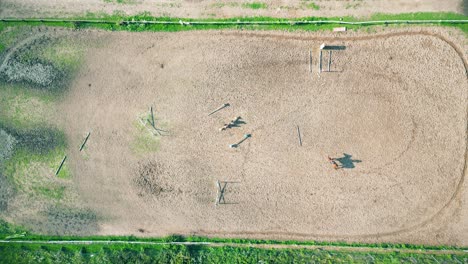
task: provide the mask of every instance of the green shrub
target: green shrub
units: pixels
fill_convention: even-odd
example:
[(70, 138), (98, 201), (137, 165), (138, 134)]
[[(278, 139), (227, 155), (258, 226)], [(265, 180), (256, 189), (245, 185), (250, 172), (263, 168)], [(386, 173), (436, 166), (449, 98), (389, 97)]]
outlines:
[(245, 3), (241, 6), (245, 8), (256, 9), (265, 9), (269, 6), (265, 3), (257, 2), (254, 2), (250, 3)]

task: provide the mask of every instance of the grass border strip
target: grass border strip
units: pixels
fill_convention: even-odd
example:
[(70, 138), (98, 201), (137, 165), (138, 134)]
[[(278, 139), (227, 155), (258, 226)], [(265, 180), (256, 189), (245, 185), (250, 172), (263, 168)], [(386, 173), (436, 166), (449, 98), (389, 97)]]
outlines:
[(203, 242), (185, 241), (181, 242), (175, 241), (137, 241), (115, 240), (34, 240), (0, 240), (0, 244), (36, 244), (73, 245), (126, 245), (146, 245), (153, 246), (158, 245), (163, 246), (172, 245), (195, 246), (224, 247), (244, 247), (280, 249), (307, 249), (312, 250), (317, 249), (330, 251), (334, 250), (343, 251), (358, 251), (375, 253), (376, 252), (384, 253), (393, 252), (419, 254), (431, 254), (442, 255), (446, 254), (463, 255), (468, 255), (468, 250), (460, 249), (425, 249), (403, 248), (394, 248), (355, 246), (325, 245), (292, 244), (250, 243), (215, 242)]

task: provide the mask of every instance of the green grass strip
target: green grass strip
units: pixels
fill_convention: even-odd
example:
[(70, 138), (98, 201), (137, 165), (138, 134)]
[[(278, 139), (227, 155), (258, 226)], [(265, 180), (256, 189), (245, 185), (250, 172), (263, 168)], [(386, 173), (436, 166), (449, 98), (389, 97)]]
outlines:
[(309, 17), (289, 19), (284, 18), (264, 17), (240, 17), (220, 19), (209, 18), (205, 19), (178, 18), (164, 17), (154, 17), (146, 13), (133, 16), (127, 16), (118, 14), (110, 15), (103, 15), (88, 13), (86, 16), (67, 19), (51, 18), (29, 18), (25, 19), (9, 18), (0, 19), (0, 27), (11, 25), (40, 25), (70, 27), (75, 29), (86, 28), (97, 28), (109, 30), (142, 31), (176, 31), (197, 30), (220, 29), (253, 29), (276, 30), (303, 30), (308, 31), (325, 30), (329, 30), (336, 26), (346, 26), (350, 29), (358, 29), (364, 27), (380, 25), (386, 26), (391, 25), (436, 25), (456, 27), (468, 33), (468, 17), (463, 15), (452, 13), (411, 13), (394, 15), (388, 14), (376, 14), (365, 20), (349, 16), (347, 17)]
[(286, 245), (321, 246), (360, 247), (388, 249), (404, 249), (427, 250), (468, 250), (468, 247), (460, 247), (444, 245), (437, 246), (425, 245), (402, 244), (382, 243), (352, 243), (341, 241), (319, 241), (277, 240), (250, 239), (228, 238), (221, 238), (194, 236), (187, 236), (175, 235), (164, 237), (142, 238), (133, 236), (51, 236), (32, 234), (22, 227), (10, 224), (0, 219), (0, 240), (4, 239), (15, 240), (46, 241), (129, 241), (152, 242), (175, 242), (188, 243), (192, 242), (199, 243), (203, 242), (210, 243), (223, 243), (249, 245), (250, 244)]
[(467, 258), (468, 254), (426, 254), (399, 252), (375, 252), (305, 249), (241, 247), (223, 246), (189, 245), (155, 245), (127, 244), (98, 244), (80, 245), (72, 244), (68, 245), (42, 244), (0, 244), (0, 263), (37, 263), (38, 259), (42, 263), (435, 263), (461, 263)]

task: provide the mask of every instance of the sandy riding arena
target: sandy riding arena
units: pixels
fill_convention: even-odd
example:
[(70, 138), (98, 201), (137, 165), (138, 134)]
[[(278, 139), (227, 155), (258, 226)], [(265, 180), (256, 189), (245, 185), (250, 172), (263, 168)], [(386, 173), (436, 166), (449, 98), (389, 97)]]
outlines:
[[(464, 182), (466, 162), (467, 104), (468, 89), (463, 50), (440, 29), (425, 28), (421, 31), (391, 30), (372, 35), (319, 33), (195, 32), (165, 33), (86, 32), (94, 39), (87, 52), (84, 64), (61, 105), (60, 116), (71, 146), (79, 146), (87, 132), (91, 133), (84, 155), (76, 147), (70, 150), (68, 161), (72, 170), (73, 180), (87, 206), (98, 214), (100, 234), (132, 234), (150, 236), (186, 234), (272, 238), (312, 239), (467, 244), (467, 196)], [(319, 48), (322, 43), (341, 48), (332, 52), (330, 72), (328, 72), (329, 52), (323, 51), (322, 71), (319, 75)], [(326, 157), (333, 157), (341, 168), (334, 170)], [(240, 117), (232, 127), (219, 129), (236, 117)], [(208, 114), (224, 104), (230, 105), (212, 114)]]

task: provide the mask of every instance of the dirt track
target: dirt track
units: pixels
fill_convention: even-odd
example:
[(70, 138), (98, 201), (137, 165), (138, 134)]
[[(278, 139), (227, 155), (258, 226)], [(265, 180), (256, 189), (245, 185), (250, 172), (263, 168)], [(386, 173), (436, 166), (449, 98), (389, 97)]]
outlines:
[[(73, 150), (70, 161), (81, 192), (90, 207), (101, 214), (101, 234), (167, 235), (172, 233), (273, 238), (334, 239), (467, 245), (468, 241), (465, 173), (467, 96), (466, 71), (455, 40), (439, 29), (429, 32), (389, 32), (374, 36), (354, 34), (350, 37), (310, 34), (218, 32), (154, 33), (84, 33), (99, 39), (100, 45), (91, 44), (86, 63), (62, 107), (63, 119), (72, 145), (79, 145), (86, 130), (92, 132), (87, 151), (89, 160)], [(139, 115), (146, 112), (149, 105), (154, 105), (157, 123), (171, 133), (160, 138), (157, 152), (135, 153), (132, 147), (139, 132), (135, 124)], [(346, 50), (333, 53), (332, 72), (317, 75), (317, 48), (324, 40), (329, 44), (346, 46)], [(217, 179), (238, 182), (227, 185), (225, 198), (230, 204), (214, 207)], [(341, 161), (348, 167), (334, 172), (325, 159), (326, 155), (341, 158), (344, 152), (360, 162)], [(245, 123), (221, 133), (217, 129), (235, 116), (241, 116)], [(228, 145), (237, 141), (246, 133), (253, 134), (238, 149), (230, 149)], [(231, 106), (209, 117), (207, 113), (225, 102)], [(136, 182), (143, 175), (153, 192), (142, 189)], [(313, 73), (309, 73), (307, 57), (310, 47), (313, 51)], [(301, 129), (303, 145), (298, 146), (296, 125)]]
[(178, 0), (85, 0), (78, 1), (70, 0), (2, 0), (0, 4), (0, 17), (48, 17), (81, 16), (87, 12), (112, 14), (118, 12), (133, 15), (144, 12), (148, 12), (155, 16), (204, 18), (219, 17), (260, 16), (283, 17), (334, 16), (355, 16), (364, 17), (376, 13), (400, 13), (423, 12), (453, 12), (462, 13), (462, 0), (426, 0), (422, 1), (408, 0), (394, 0), (390, 1), (370, 0), (351, 1), (345, 0), (320, 0), (310, 1), (294, 0), (258, 1), (266, 4), (264, 8), (254, 9), (244, 6), (253, 1), (224, 1), (208, 0), (200, 1)]

